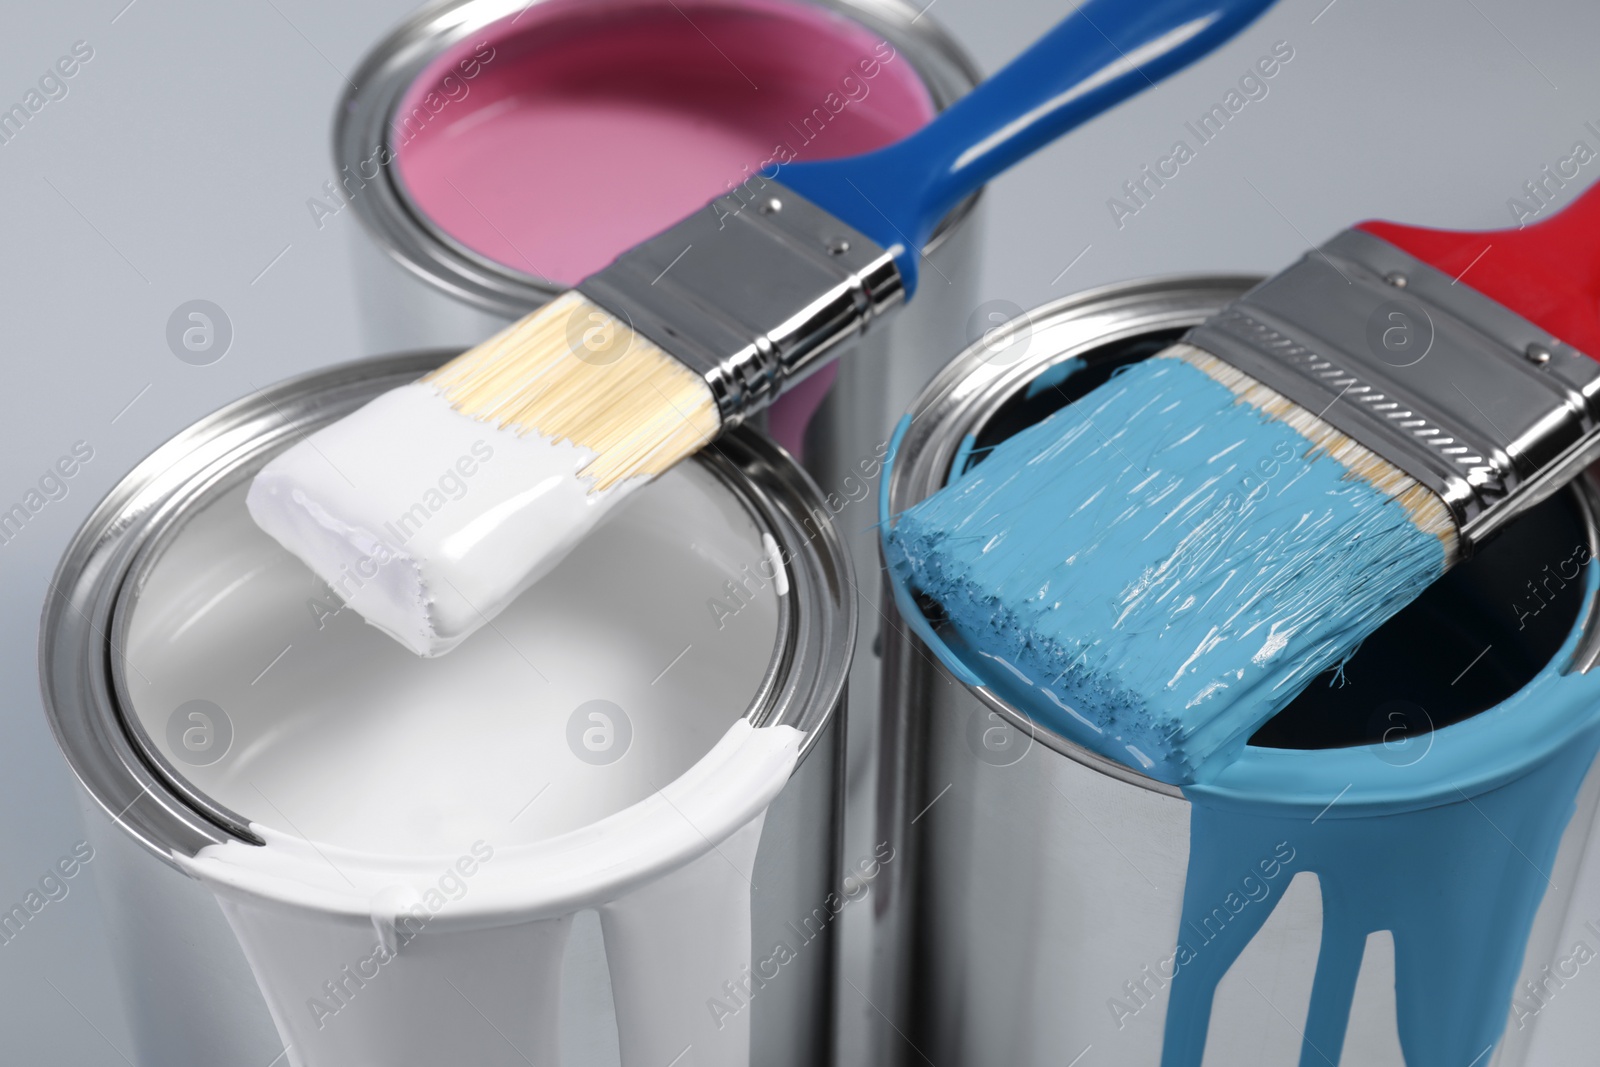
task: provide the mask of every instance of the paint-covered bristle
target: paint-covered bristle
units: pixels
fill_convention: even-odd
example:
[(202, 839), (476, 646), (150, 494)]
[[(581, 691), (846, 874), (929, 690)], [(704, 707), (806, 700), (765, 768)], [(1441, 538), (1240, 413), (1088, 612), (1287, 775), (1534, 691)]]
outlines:
[(897, 516), (886, 545), (890, 564), (907, 584), (941, 605), (953, 638), (984, 677), (1060, 733), (1158, 778), (1183, 783), (1216, 768), (1319, 673), (1348, 659), (1363, 638), (1445, 571), (1457, 555), (1456, 536), (1443, 505), (1410, 479), (1315, 417), (1194, 348), (1182, 346), (1127, 368), (1099, 389), (1005, 441), (949, 486)]
[(1458, 561), (1460, 550), (1457, 526), (1442, 499), (1403, 471), (1309, 411), (1206, 351), (1181, 342), (1162, 353), (1160, 358), (1181, 358), (1228, 388), (1239, 400), (1263, 412), (1266, 416), (1297, 431), (1317, 450), (1343, 465), (1352, 476), (1368, 482), (1377, 491), (1398, 501), (1420, 530), (1438, 537), (1444, 547), (1447, 568)]
[(709, 386), (698, 374), (577, 292), (569, 292), (423, 379), (440, 391), (457, 412), (521, 434), (534, 434), (589, 450), (597, 457), (581, 472), (598, 491), (635, 476), (655, 477), (706, 445), (720, 430), (721, 417)]
[(720, 429), (720, 416), (709, 385), (699, 376), (579, 294), (569, 293), (422, 379), (390, 391), (297, 443), (267, 463), (253, 481), (246, 503), (257, 524), (302, 560), (365, 618), (421, 656), (442, 655), (484, 625), (550, 569), (625, 497), (704, 446)]

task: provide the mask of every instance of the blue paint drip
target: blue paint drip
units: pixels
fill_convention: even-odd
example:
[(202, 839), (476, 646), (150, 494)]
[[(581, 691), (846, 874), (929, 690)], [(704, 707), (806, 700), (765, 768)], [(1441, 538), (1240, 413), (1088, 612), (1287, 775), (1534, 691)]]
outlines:
[[(1261, 872), (1270, 894), (1301, 869), (1318, 874), (1323, 904), (1323, 935), (1299, 1067), (1326, 1067), (1339, 1062), (1366, 936), (1375, 930), (1391, 930), (1396, 952), (1396, 1016), (1407, 1067), (1480, 1067), (1502, 1035), (1528, 937), (1584, 777), (1600, 751), (1600, 672), (1567, 673), (1600, 591), (1600, 566), (1590, 561), (1584, 570), (1584, 612), (1552, 660), (1511, 698), (1473, 717), (1404, 742), (1301, 751), (1248, 747), (1211, 781), (1182, 789), (1191, 804), (1190, 851), (1163, 1047), (1162, 1067), (1200, 1067), (1216, 986), (1281, 900), (1281, 890), (1217, 922), (1212, 915), (1264, 861), (1288, 871)], [(900, 614), (939, 660), (967, 685), (985, 686), (1040, 723), (1049, 726), (1060, 714), (1050, 702), (962, 642), (958, 634), (931, 626), (902, 580), (892, 584)], [(1407, 745), (1426, 746), (1418, 757)]]
[[(1394, 938), (1397, 1022), (1407, 1067), (1456, 1067), (1483, 1062), (1502, 1036), (1529, 935), (1582, 783), (1600, 749), (1600, 675), (1564, 675), (1580, 630), (1576, 627), (1562, 652), (1515, 696), (1479, 715), (1425, 736), (1429, 746), (1414, 764), (1394, 766), (1383, 745), (1300, 752), (1250, 748), (1212, 783), (1185, 787), (1191, 809), (1191, 849), (1180, 930), (1179, 964), (1168, 1009), (1162, 1067), (1200, 1067), (1215, 986), (1273, 910), (1254, 906), (1228, 924), (1202, 925), (1254, 864), (1284, 841), (1295, 851), (1294, 869), (1316, 871), (1321, 887), (1324, 927), (1299, 1067), (1338, 1065), (1367, 934), (1388, 929)], [(1586, 598), (1592, 605), (1600, 573), (1591, 562), (1586, 577)]]
[(962, 639), (1012, 676), (1008, 683), (1037, 691), (1044, 724), (1079, 743), (1170, 783), (1203, 780), (1238, 754), (1248, 736), (1320, 672), (1348, 658), (1364, 637), (1443, 573), (1443, 552), (1438, 540), (1417, 530), (1401, 507), (1324, 456), (1312, 455), (1307, 439), (1236, 400), (1231, 392), (1180, 359), (1153, 359), (1128, 367), (1079, 402), (1009, 438), (949, 485), (899, 516), (884, 545), (893, 573), (938, 602)]

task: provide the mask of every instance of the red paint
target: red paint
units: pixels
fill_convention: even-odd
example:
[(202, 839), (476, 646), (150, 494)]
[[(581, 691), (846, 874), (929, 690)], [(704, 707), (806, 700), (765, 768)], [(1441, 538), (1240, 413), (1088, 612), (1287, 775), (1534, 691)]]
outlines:
[(1597, 183), (1552, 218), (1525, 228), (1474, 232), (1434, 230), (1378, 221), (1365, 222), (1356, 227), (1396, 246), (1494, 300), (1594, 358), (1600, 358), (1600, 187)]

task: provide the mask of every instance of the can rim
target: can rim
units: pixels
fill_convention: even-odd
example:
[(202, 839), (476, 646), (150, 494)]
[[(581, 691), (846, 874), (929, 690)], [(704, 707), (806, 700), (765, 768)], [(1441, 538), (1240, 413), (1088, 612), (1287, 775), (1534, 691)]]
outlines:
[[(161, 755), (132, 711), (123, 657), (130, 609), (151, 566), (187, 520), (204, 505), (253, 474), (274, 453), (386, 390), (413, 380), (457, 354), (448, 349), (367, 358), (299, 376), (257, 391), (206, 416), (161, 445), (117, 483), (83, 523), (59, 562), (43, 607), (38, 658), (46, 716), (67, 762), (92, 799), (139, 843), (169, 863), (225, 841), (264, 844), (246, 819), (203, 794)], [(732, 492), (761, 531), (774, 537), (788, 571), (789, 593), (781, 601), (772, 656), (742, 718), (756, 726), (789, 725), (804, 733), (798, 760), (806, 759), (841, 706), (856, 637), (856, 605), (848, 593), (849, 552), (832, 523), (805, 525), (822, 499), (814, 484), (779, 447), (749, 429), (727, 434), (695, 458)]]
[[(998, 335), (969, 344), (929, 381), (896, 431), (880, 496), (880, 555), (891, 517), (943, 487), (963, 440), (1045, 368), (1109, 344), (1159, 332), (1190, 328), (1263, 279), (1254, 275), (1194, 274), (1155, 277), (1111, 284), (1072, 294), (1023, 313), (1000, 327)], [(982, 683), (939, 638), (901, 584), (887, 577), (896, 607), (912, 631), (913, 637), (930, 647), (937, 670), (972, 693), (984, 706), (1026, 737), (1103, 774), (1160, 794), (1183, 798), (1185, 789), (1153, 778), (1081, 746), (1040, 725)], [(1600, 661), (1600, 606), (1591, 587), (1572, 633), (1552, 660), (1561, 674), (1588, 674)], [(1600, 555), (1600, 478), (1588, 473), (1569, 489), (1590, 543)], [(999, 362), (1011, 344), (1040, 346), (1008, 361)], [(1538, 678), (1537, 674), (1505, 703), (1517, 700)], [(1485, 787), (1495, 781), (1490, 776), (1478, 785)], [(1438, 731), (1457, 729), (1470, 719)]]
[[(434, 58), (487, 24), (546, 0), (435, 0), (399, 24), (365, 55), (339, 102), (331, 135), (335, 173), (381, 151), (392, 158), (392, 117), (402, 97)], [(570, 287), (505, 267), (466, 247), (439, 229), (415, 204), (390, 161), (349, 201), (367, 234), (403, 269), (470, 306), (508, 318), (518, 317)], [(936, 111), (943, 111), (983, 79), (977, 66), (947, 31), (904, 0), (791, 0), (841, 13), (882, 35), (906, 55), (930, 95)], [(982, 194), (981, 188), (952, 209), (937, 227), (924, 252), (931, 254), (972, 214)]]

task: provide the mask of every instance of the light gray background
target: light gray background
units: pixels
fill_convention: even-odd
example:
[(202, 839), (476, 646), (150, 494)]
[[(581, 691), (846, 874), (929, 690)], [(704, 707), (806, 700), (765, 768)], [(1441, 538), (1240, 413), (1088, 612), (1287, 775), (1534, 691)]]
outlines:
[[(96, 451), (63, 500), (52, 503), (0, 552), (0, 656), (5, 722), (0, 763), (0, 906), (16, 903), (79, 838), (71, 781), (42, 719), (35, 666), (37, 615), (57, 556), (96, 500), (145, 453), (195, 418), (270, 381), (360, 355), (346, 249), (358, 222), (346, 211), (318, 231), (305, 203), (329, 177), (328, 126), (333, 104), (364, 50), (413, 6), (409, 1), (151, 0), (26, 4), (11, 0), (0, 23), (0, 107), (16, 102), (75, 41), (89, 41), (95, 56), (0, 154), (0, 334), (7, 380), (0, 423), (0, 509), (11, 506), (78, 439)], [(1272, 271), (1346, 224), (1374, 215), (1451, 228), (1510, 225), (1507, 201), (1581, 139), (1600, 150), (1600, 63), (1600, 4), (1572, 0), (1285, 0), (1260, 23), (1205, 62), (1099, 119), (990, 189), (982, 296), (1028, 307), (1081, 288), (1127, 277), (1185, 271)], [(104, 955), (94, 884), (82, 876), (0, 952), (0, 1061), (19, 1064), (115, 1067), (129, 1047)], [(1246, 70), (1278, 40), (1290, 42), (1295, 57), (1216, 139), (1119, 229), (1106, 204), (1144, 164), (1155, 162)], [(1061, 17), (1064, 0), (935, 0), (932, 10), (990, 71)], [(186, 366), (168, 351), (164, 327), (174, 307), (198, 297), (223, 306), (236, 332), (229, 354), (211, 367)], [(1582, 184), (1600, 176), (1600, 159), (1582, 169)]]

